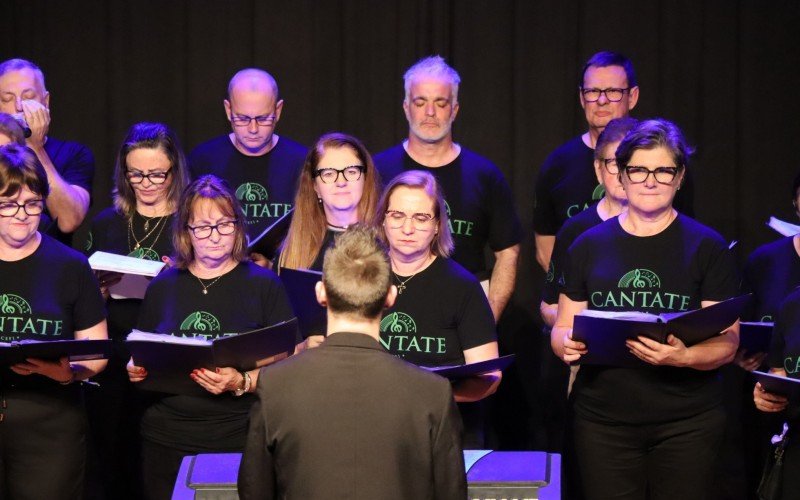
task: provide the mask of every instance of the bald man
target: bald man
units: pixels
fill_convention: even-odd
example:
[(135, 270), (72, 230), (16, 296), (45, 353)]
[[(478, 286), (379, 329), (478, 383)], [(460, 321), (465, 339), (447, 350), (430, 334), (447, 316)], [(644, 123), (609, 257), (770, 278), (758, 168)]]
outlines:
[(281, 116), (284, 101), (280, 99), (277, 82), (269, 73), (260, 69), (248, 68), (237, 72), (229, 82), (227, 99), (223, 101), (226, 116), (231, 126), (231, 133), (198, 145), (187, 158), (194, 179), (206, 174), (214, 174), (226, 180), (235, 192), (243, 207), (247, 221), (248, 234), (252, 239), (292, 208), (297, 180), (307, 152), (307, 148), (287, 138), (274, 133)]

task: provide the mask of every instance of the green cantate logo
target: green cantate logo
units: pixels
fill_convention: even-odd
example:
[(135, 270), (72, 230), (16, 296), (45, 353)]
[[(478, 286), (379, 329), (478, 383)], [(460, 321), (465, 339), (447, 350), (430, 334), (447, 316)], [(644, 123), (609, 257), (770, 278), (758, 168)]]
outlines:
[(92, 248), (93, 244), (93, 233), (90, 231), (87, 236), (87, 239), (84, 246), (85, 250), (88, 251)]
[(235, 194), (240, 201), (247, 202), (254, 202), (259, 201), (266, 202), (268, 199), (268, 191), (261, 185), (254, 182), (249, 182), (241, 185), (236, 189)]
[(220, 323), (214, 315), (204, 311), (196, 311), (196, 312), (189, 314), (185, 320), (181, 323), (180, 328), (181, 331), (203, 332), (220, 331), (221, 327)]
[(0, 295), (0, 313), (5, 314), (23, 314), (27, 315), (32, 313), (31, 307), (26, 300), (19, 296), (11, 294)]
[(555, 271), (553, 262), (551, 261), (549, 264), (547, 273), (546, 277), (546, 281), (549, 283), (553, 281), (555, 276)]
[(408, 314), (401, 312), (393, 312), (383, 318), (380, 324), (380, 331), (386, 333), (416, 333), (417, 329), (415, 321)]
[(661, 283), (660, 278), (652, 271), (645, 269), (635, 269), (625, 274), (618, 282), (618, 288), (661, 288)]
[(161, 260), (157, 252), (151, 248), (147, 247), (141, 247), (129, 253), (128, 256), (140, 259), (147, 260), (156, 261)]
[(594, 190), (592, 194), (592, 200), (599, 200), (603, 198), (605, 193), (605, 189), (603, 185), (599, 184)]
[(448, 218), (451, 217), (451, 210), (449, 205), (446, 200), (444, 201), (445, 205), (446, 212), (448, 216)]

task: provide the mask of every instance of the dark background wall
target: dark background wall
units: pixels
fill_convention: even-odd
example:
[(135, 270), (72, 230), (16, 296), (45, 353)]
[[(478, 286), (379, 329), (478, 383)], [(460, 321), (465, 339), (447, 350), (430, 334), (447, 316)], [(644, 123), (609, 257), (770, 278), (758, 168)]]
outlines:
[[(278, 132), (310, 145), (323, 131), (340, 130), (358, 135), (375, 153), (396, 143), (408, 133), (401, 109), (403, 70), (420, 57), (438, 52), (462, 74), (461, 111), (454, 130), (456, 140), (496, 161), (510, 181), (525, 228), (530, 227), (534, 178), (548, 151), (585, 129), (576, 91), (580, 67), (590, 54), (607, 48), (628, 54), (636, 66), (642, 91), (636, 117), (662, 116), (678, 123), (698, 150), (694, 162), (697, 217), (738, 243), (740, 260), (756, 246), (777, 236), (763, 224), (773, 214), (794, 222), (788, 189), (800, 166), (794, 155), (800, 136), (800, 82), (798, 78), (800, 6), (795, 0), (573, 1), (506, 0), (335, 0), (315, 1), (203, 0), (89, 1), (2, 0), (0, 15), (0, 59), (24, 56), (43, 67), (51, 95), (52, 135), (89, 144), (98, 159), (92, 213), (108, 205), (113, 155), (127, 128), (137, 121), (162, 121), (176, 129), (188, 150), (203, 140), (228, 131), (222, 105), (228, 79), (237, 70), (251, 65), (265, 68), (277, 78), (285, 105)], [(524, 244), (516, 303), (517, 332), (504, 341), (506, 350), (522, 350), (537, 318), (533, 308), (542, 275), (535, 267), (530, 233)]]

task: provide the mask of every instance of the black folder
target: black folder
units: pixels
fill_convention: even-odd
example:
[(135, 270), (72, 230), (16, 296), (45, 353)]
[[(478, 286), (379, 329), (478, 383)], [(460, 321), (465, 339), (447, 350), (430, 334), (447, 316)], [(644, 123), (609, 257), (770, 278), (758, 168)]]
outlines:
[(456, 380), (466, 378), (491, 372), (498, 370), (504, 370), (513, 362), (515, 355), (513, 354), (503, 356), (487, 360), (462, 365), (433, 367), (425, 367), (425, 369), (451, 380)]
[(147, 377), (135, 386), (152, 391), (179, 394), (197, 395), (209, 394), (189, 377), (193, 369), (204, 368), (212, 370), (218, 367), (232, 367), (242, 371), (255, 369), (264, 359), (283, 353), (291, 354), (296, 342), (297, 320), (294, 318), (285, 322), (233, 336), (221, 338), (210, 341), (194, 338), (182, 338), (164, 334), (150, 334), (134, 330), (125, 342), (132, 356), (134, 365), (144, 367), (147, 371)]
[(747, 353), (752, 354), (768, 352), (769, 350), (774, 323), (770, 322), (740, 322), (740, 349), (744, 349)]
[(752, 372), (756, 379), (766, 391), (777, 394), (786, 396), (796, 401), (800, 395), (800, 379), (789, 378), (775, 374), (757, 371)]
[(93, 340), (85, 339), (71, 339), (67, 340), (38, 341), (34, 340), (24, 340), (7, 343), (0, 343), (0, 366), (8, 366), (25, 361), (28, 358), (34, 358), (50, 360), (56, 360), (62, 357), (67, 356), (72, 361), (100, 359), (107, 359), (112, 352), (112, 344), (110, 340), (104, 339)]
[(292, 218), (294, 207), (268, 227), (260, 234), (254, 238), (248, 241), (247, 253), (258, 253), (265, 256), (269, 259), (273, 259), (279, 246), (287, 234)]
[(322, 273), (310, 270), (282, 268), (280, 270), (280, 277), (285, 287), (295, 314), (298, 319), (299, 329), (304, 339), (311, 335), (326, 335), (327, 323), (326, 309), (316, 299), (315, 287), (317, 282), (322, 281)]
[(624, 367), (639, 367), (648, 365), (630, 353), (624, 342), (628, 339), (634, 339), (639, 336), (645, 336), (662, 343), (666, 343), (668, 335), (672, 334), (681, 339), (688, 347), (717, 335), (737, 320), (752, 297), (748, 294), (723, 301), (708, 307), (684, 312), (655, 315), (644, 313), (612, 313), (615, 317), (598, 317), (604, 312), (598, 311), (588, 311), (575, 316), (572, 336), (573, 340), (584, 342), (589, 352), (580, 358), (576, 364), (591, 364)]

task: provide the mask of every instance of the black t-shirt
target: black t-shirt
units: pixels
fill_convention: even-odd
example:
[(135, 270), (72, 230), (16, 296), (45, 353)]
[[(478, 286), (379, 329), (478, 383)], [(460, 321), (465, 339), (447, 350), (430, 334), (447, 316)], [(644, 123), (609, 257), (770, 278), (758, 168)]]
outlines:
[(564, 267), (567, 251), (577, 237), (590, 228), (603, 222), (597, 211), (597, 203), (591, 207), (568, 219), (557, 233), (554, 247), (542, 292), (542, 301), (548, 304), (557, 304), (559, 296), (559, 287), (564, 281)]
[[(74, 332), (87, 329), (96, 325), (105, 318), (104, 304), (97, 283), (85, 257), (76, 251), (43, 234), (39, 247), (29, 256), (17, 261), (9, 262), (0, 260), (0, 342), (9, 342), (28, 339), (33, 340), (65, 340), (74, 338)], [(4, 367), (0, 372), (0, 381), (6, 380), (21, 386), (36, 385), (42, 382), (43, 377), (20, 377)]]
[(387, 183), (400, 173), (410, 170), (421, 170), (431, 173), (441, 185), (446, 200), (451, 231), (455, 244), (453, 259), (481, 279), (489, 278), (485, 260), (484, 249), (487, 243), (492, 251), (499, 251), (517, 244), (522, 240), (521, 226), (515, 209), (511, 190), (502, 173), (491, 161), (463, 147), (458, 157), (449, 164), (434, 168), (426, 167), (414, 161), (401, 144), (375, 155), (374, 160), (383, 180)]
[[(614, 311), (640, 311), (654, 313), (685, 311), (700, 308), (702, 301), (721, 301), (735, 296), (738, 290), (738, 278), (734, 261), (723, 238), (714, 231), (683, 215), (679, 215), (662, 233), (647, 237), (633, 236), (625, 231), (616, 217), (584, 232), (569, 249), (564, 284), (561, 292), (574, 301), (587, 302), (590, 309)], [(600, 422), (638, 424), (657, 423), (679, 419), (700, 413), (722, 403), (716, 370), (703, 371), (686, 368), (648, 366), (634, 369), (586, 365), (580, 368), (573, 392), (575, 411), (585, 418)]]
[(405, 290), (397, 296), (394, 306), (386, 311), (380, 325), (382, 345), (390, 352), (412, 363), (422, 366), (464, 365), (463, 351), (486, 344), (496, 340), (495, 322), (486, 297), (477, 279), (453, 260), (437, 257), (429, 267), (412, 277), (404, 276), (394, 276), (394, 284), (405, 283)]
[(336, 235), (341, 234), (343, 231), (328, 228), (321, 246), (321, 248), (314, 261), (309, 269), (316, 271), (322, 271), (324, 260), (324, 255), (328, 248), (332, 246), (335, 240)]
[[(95, 166), (95, 162), (92, 152), (85, 146), (76, 142), (62, 141), (48, 136), (44, 148), (60, 176), (70, 185), (75, 185), (85, 189), (91, 197)], [(41, 218), (39, 226), (40, 232), (54, 237), (67, 245), (71, 245), (71, 234), (62, 233), (48, 211), (46, 209)]]
[(792, 237), (786, 237), (758, 247), (749, 257), (743, 273), (742, 292), (747, 293), (752, 292), (754, 296), (751, 315), (747, 319), (751, 321), (772, 321), (779, 305), (789, 292), (800, 284), (800, 257), (795, 249)]
[[(594, 151), (583, 142), (582, 136), (578, 136), (559, 147), (547, 157), (538, 174), (535, 187), (535, 198), (533, 220), (534, 231), (541, 235), (555, 235), (567, 219), (571, 218), (601, 199), (605, 194), (603, 186), (598, 183), (593, 163)], [(690, 173), (687, 169), (683, 186), (676, 196), (674, 203), (675, 208), (684, 215), (693, 216), (693, 181)]]
[(768, 357), (768, 363), (771, 368), (784, 369), (790, 378), (800, 378), (800, 288), (796, 288), (789, 293), (776, 311), (775, 326), (772, 337), (770, 351)]
[[(87, 255), (100, 251), (156, 261), (160, 261), (163, 256), (169, 256), (173, 253), (172, 234), (174, 215), (166, 216), (162, 218), (146, 218), (136, 212), (130, 222), (113, 207), (109, 207), (98, 214), (92, 221), (85, 245)], [(119, 299), (109, 298), (107, 302), (108, 314), (108, 327), (109, 337), (124, 339), (132, 329), (136, 327), (139, 309), (142, 301), (138, 299)]]
[[(240, 264), (212, 285), (206, 280), (208, 294), (204, 295), (198, 279), (187, 270), (170, 269), (157, 276), (149, 286), (141, 308), (138, 325), (140, 330), (182, 336), (201, 337), (209, 340), (233, 335), (290, 319), (293, 315), (285, 290), (275, 274), (250, 262)], [(254, 400), (252, 395), (236, 397), (228, 393), (216, 396), (210, 394), (202, 396), (168, 395), (147, 409), (142, 421), (142, 435), (155, 443), (186, 451), (221, 451), (242, 449), (245, 441), (248, 412)]]
[(199, 145), (188, 155), (188, 163), (194, 179), (207, 174), (213, 174), (227, 181), (241, 203), (246, 217), (249, 237), (254, 238), (292, 208), (299, 177), (308, 149), (282, 135), (276, 146), (262, 156), (247, 156), (238, 151), (227, 134)]

